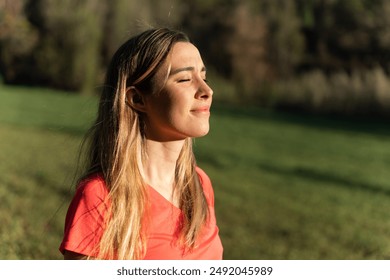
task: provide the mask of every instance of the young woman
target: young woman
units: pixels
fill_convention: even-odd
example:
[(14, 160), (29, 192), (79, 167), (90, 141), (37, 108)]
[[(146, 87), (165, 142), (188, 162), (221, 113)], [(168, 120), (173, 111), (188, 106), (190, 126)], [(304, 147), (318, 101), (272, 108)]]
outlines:
[(64, 237), (60, 247), (65, 259), (95, 258), (100, 259), (222, 259), (223, 248), (219, 236), (214, 210), (214, 195), (210, 179), (196, 164), (192, 148), (192, 138), (206, 135), (209, 130), (209, 118), (213, 92), (206, 81), (206, 69), (198, 50), (183, 33), (164, 28), (145, 31), (124, 43), (114, 55), (108, 69), (96, 121), (91, 129), (88, 156), (87, 171), (80, 180), (66, 217)]

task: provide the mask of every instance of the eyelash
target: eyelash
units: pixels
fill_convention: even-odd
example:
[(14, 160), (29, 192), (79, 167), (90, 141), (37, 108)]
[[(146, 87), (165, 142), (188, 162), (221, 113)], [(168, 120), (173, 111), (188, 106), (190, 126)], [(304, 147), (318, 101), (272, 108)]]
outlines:
[[(180, 83), (187, 82), (191, 81), (191, 79), (182, 79), (178, 81)], [(203, 79), (204, 82), (207, 83), (208, 83), (208, 80), (207, 79)]]

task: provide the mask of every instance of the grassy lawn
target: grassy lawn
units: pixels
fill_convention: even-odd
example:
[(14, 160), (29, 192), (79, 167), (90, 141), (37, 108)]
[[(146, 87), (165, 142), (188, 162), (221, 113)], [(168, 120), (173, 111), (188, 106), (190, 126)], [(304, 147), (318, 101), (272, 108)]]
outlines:
[[(216, 211), (226, 259), (390, 259), (390, 174), (387, 168), (390, 164), (390, 136), (389, 123), (376, 121), (348, 120), (282, 113), (276, 113), (255, 109), (242, 109), (223, 106), (215, 102), (211, 123), (211, 131), (208, 136), (195, 141), (195, 149), (199, 164), (212, 179), (216, 196)], [(61, 259), (58, 248), (62, 235), (64, 217), (72, 192), (77, 152), (83, 133), (92, 121), (96, 108), (96, 99), (48, 90), (0, 86), (0, 172), (0, 259)]]

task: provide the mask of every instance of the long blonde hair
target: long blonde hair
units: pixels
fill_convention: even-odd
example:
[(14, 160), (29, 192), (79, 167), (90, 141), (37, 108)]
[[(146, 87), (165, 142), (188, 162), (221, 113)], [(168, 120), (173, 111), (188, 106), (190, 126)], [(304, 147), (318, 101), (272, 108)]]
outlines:
[[(184, 33), (164, 28), (148, 30), (130, 39), (121, 46), (114, 55), (108, 68), (105, 82), (100, 101), (97, 118), (89, 133), (90, 137), (87, 166), (87, 170), (83, 177), (87, 177), (93, 173), (101, 173), (104, 179), (109, 192), (110, 210), (107, 214), (107, 223), (102, 237), (97, 249), (97, 257), (108, 259), (142, 259), (146, 251), (147, 241), (147, 227), (145, 221), (148, 210), (148, 198), (146, 185), (141, 175), (138, 163), (145, 153), (145, 141), (143, 115), (126, 105), (126, 89), (131, 86), (136, 86), (143, 94), (152, 94), (155, 83), (155, 74), (162, 65), (176, 42), (189, 42), (188, 38)], [(175, 190), (180, 200), (180, 208), (183, 214), (183, 220), (178, 229), (179, 235), (178, 244), (190, 250), (196, 247), (196, 241), (208, 216), (208, 208), (204, 193), (195, 169), (196, 163), (192, 148), (192, 139), (187, 138), (183, 146), (176, 165), (175, 178)]]

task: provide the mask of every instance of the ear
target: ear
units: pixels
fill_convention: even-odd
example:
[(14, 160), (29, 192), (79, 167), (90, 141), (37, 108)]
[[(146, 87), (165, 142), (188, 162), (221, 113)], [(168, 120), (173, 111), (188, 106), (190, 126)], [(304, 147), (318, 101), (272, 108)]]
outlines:
[(140, 91), (139, 93), (139, 90), (133, 86), (126, 88), (126, 104), (135, 110), (141, 112), (146, 112), (144, 97)]

